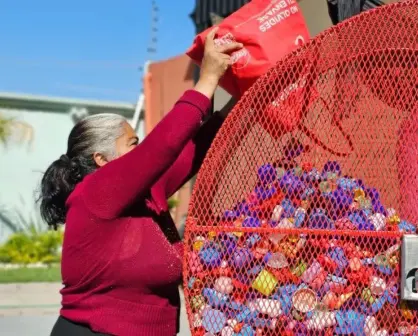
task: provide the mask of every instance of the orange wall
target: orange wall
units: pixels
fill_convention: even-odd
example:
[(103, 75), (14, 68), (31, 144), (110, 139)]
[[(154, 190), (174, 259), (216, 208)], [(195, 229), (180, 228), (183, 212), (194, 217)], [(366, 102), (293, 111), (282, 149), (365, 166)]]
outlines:
[[(145, 110), (145, 134), (148, 134), (163, 117), (163, 116), (169, 112), (175, 103), (186, 90), (191, 89), (194, 85), (193, 74), (194, 70), (194, 66), (187, 55), (181, 55), (167, 60), (150, 64), (148, 71), (144, 78)], [(188, 204), (190, 199), (191, 189), (190, 183), (188, 183), (176, 194), (179, 204), (173, 213), (174, 220), (178, 224), (183, 216), (187, 213)]]

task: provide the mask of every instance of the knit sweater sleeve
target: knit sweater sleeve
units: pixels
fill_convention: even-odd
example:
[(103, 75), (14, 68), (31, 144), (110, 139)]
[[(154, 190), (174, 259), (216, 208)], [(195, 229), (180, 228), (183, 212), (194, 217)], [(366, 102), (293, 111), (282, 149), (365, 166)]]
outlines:
[(178, 100), (174, 107), (161, 121), (154, 129), (135, 149), (119, 158), (110, 162), (86, 178), (83, 195), (86, 206), (98, 217), (108, 219), (115, 218), (137, 199), (146, 196), (152, 187), (176, 160), (186, 145), (196, 134), (200, 127), (202, 119), (208, 114), (211, 103), (207, 97), (196, 91), (189, 90)]
[(189, 141), (175, 162), (160, 179), (154, 187), (158, 189), (162, 189), (165, 197), (168, 198), (172, 196), (185, 183), (196, 174), (200, 168), (213, 140), (222, 124), (223, 120), (219, 115), (215, 114), (203, 125), (195, 137)]

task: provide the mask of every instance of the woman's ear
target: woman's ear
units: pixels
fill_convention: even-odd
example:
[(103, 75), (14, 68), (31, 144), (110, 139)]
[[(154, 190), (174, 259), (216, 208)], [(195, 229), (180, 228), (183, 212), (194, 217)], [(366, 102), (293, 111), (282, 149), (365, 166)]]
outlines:
[(108, 162), (104, 155), (100, 153), (96, 152), (93, 154), (93, 158), (97, 166), (97, 167), (101, 167), (108, 163)]

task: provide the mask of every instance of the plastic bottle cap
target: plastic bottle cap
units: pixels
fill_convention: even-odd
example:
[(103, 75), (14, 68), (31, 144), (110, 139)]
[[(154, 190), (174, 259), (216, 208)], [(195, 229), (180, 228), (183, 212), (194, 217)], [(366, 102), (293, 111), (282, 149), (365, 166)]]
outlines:
[(208, 309), (203, 312), (202, 321), (202, 325), (205, 329), (207, 331), (215, 334), (219, 332), (223, 329), (225, 325), (227, 320), (225, 316), (225, 314), (218, 310), (212, 309)]
[(317, 304), (317, 300), (316, 293), (309, 289), (304, 288), (306, 289), (301, 289), (295, 292), (292, 298), (292, 303), (294, 308), (298, 311), (304, 313), (310, 312), (310, 311), (314, 310)]
[(220, 293), (225, 294), (231, 294), (234, 288), (232, 281), (232, 279), (228, 277), (221, 277), (217, 279), (214, 284), (214, 289)]

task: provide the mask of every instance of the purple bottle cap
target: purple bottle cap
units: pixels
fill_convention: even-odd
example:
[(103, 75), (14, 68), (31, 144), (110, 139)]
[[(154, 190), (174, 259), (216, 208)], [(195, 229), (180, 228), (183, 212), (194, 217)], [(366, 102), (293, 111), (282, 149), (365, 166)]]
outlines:
[(357, 183), (360, 188), (364, 190), (365, 188), (366, 190), (366, 186), (363, 180), (359, 179), (357, 179)]
[(336, 201), (336, 205), (337, 205), (339, 209), (348, 209), (352, 203), (353, 202), (353, 198), (342, 190), (340, 189), (336, 189), (332, 194), (334, 197)]
[(372, 205), (373, 209), (374, 212), (381, 213), (385, 215), (387, 214), (387, 212), (385, 208), (380, 202), (380, 201)]
[(323, 196), (326, 201), (330, 217), (334, 220), (336, 220), (339, 218), (344, 217), (349, 208), (352, 203), (352, 198), (340, 189), (335, 190), (335, 191), (323, 194)]
[(370, 198), (373, 204), (376, 202), (378, 202), (380, 200), (380, 196), (378, 190), (374, 188), (366, 188), (365, 191), (366, 195)]
[(246, 266), (251, 263), (251, 262), (254, 258), (252, 254), (248, 249), (244, 248), (237, 248), (233, 254), (232, 257), (232, 264), (237, 268), (242, 268)]
[(272, 197), (277, 191), (275, 187), (274, 186), (267, 188), (263, 186), (259, 186), (255, 188), (255, 192), (257, 199), (258, 200), (260, 201), (268, 199)]
[(223, 215), (223, 220), (230, 221), (232, 221), (238, 218), (239, 216), (239, 215), (236, 211), (230, 210), (226, 210)]
[(238, 238), (234, 235), (230, 233), (226, 233), (228, 234), (224, 234), (220, 235), (220, 243), (224, 255), (230, 255), (236, 249), (238, 242)]
[(277, 180), (277, 173), (275, 168), (270, 164), (266, 164), (261, 166), (258, 170), (258, 176), (259, 180), (263, 185), (267, 185), (272, 183)]
[(253, 277), (257, 276), (263, 269), (263, 266), (259, 265), (257, 265), (251, 268), (247, 271), (247, 274), (250, 278)]
[(297, 196), (303, 192), (305, 188), (305, 187), (302, 181), (298, 177), (294, 175), (290, 172), (287, 172), (282, 178), (280, 182), (280, 188), (284, 191), (292, 198)]
[(304, 150), (304, 146), (301, 141), (293, 137), (287, 141), (287, 142), (284, 148), (284, 156), (287, 160), (291, 160), (299, 156)]
[(256, 228), (261, 226), (261, 221), (259, 219), (252, 217), (247, 217), (242, 223), (242, 227), (252, 228)]
[(366, 195), (371, 199), (372, 207), (374, 212), (382, 213), (382, 214), (386, 215), (386, 211), (380, 200), (380, 196), (378, 190), (374, 188), (366, 188), (365, 191)]
[(242, 201), (235, 206), (233, 210), (240, 216), (242, 215), (245, 216), (252, 216), (256, 217), (257, 216), (257, 212), (255, 211), (251, 211), (248, 204), (244, 201)]
[(341, 174), (341, 168), (340, 164), (336, 161), (329, 161), (324, 165), (323, 169), (323, 173), (335, 173), (339, 175)]

